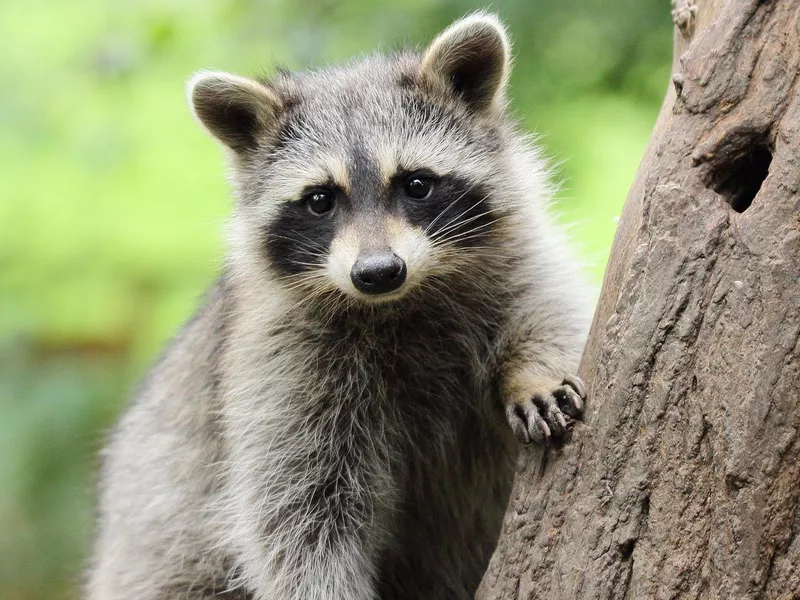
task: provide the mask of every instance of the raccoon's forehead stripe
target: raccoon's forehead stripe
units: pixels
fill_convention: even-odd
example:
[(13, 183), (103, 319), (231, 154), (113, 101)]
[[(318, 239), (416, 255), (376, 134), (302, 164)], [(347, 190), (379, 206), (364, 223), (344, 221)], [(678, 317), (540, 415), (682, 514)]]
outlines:
[(346, 157), (329, 152), (321, 152), (313, 155), (305, 154), (277, 158), (272, 164), (272, 176), (270, 182), (270, 195), (277, 201), (293, 201), (298, 199), (307, 188), (319, 185), (336, 185), (349, 194), (352, 188), (348, 170)]
[(384, 182), (388, 182), (401, 170), (413, 171), (422, 169), (432, 171), (438, 175), (456, 174), (475, 183), (485, 181), (492, 175), (491, 162), (486, 160), (486, 153), (473, 150), (474, 145), (441, 131), (412, 131), (405, 128), (393, 140), (375, 140), (373, 151), (376, 157), (379, 171)]

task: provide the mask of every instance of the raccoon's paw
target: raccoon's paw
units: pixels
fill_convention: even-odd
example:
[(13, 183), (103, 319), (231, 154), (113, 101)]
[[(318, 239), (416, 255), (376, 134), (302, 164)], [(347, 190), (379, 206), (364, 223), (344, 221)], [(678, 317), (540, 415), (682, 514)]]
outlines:
[(506, 407), (506, 415), (509, 423), (518, 439), (525, 444), (533, 443), (546, 445), (552, 440), (562, 441), (567, 433), (572, 420), (581, 418), (584, 411), (587, 392), (584, 384), (578, 377), (568, 376), (559, 385), (556, 381), (551, 385), (538, 390), (533, 390), (521, 399), (510, 403)]

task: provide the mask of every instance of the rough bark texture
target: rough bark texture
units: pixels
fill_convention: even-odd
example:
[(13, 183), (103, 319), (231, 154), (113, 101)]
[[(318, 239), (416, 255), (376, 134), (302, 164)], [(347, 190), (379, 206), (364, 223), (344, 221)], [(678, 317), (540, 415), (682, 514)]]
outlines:
[(718, 598), (800, 598), (800, 220), (800, 96), (798, 90), (800, 7), (798, 0), (697, 0), (672, 0), (676, 26), (673, 80), (649, 147), (624, 208), (581, 371), (592, 392), (584, 426), (576, 425), (572, 442), (561, 450), (523, 452), (501, 540), (477, 596), (481, 599)]

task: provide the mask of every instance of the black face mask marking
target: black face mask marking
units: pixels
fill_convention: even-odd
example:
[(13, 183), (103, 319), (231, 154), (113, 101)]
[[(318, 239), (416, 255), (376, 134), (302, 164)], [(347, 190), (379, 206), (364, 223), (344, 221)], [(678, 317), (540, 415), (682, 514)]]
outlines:
[(405, 188), (406, 174), (395, 177), (391, 184), (391, 191), (382, 190), (371, 170), (356, 169), (354, 175), (361, 174), (361, 180), (353, 177), (354, 198), (350, 199), (341, 190), (332, 189), (336, 204), (330, 212), (319, 215), (312, 214), (303, 199), (284, 203), (275, 219), (264, 228), (265, 249), (272, 264), (282, 275), (295, 275), (318, 268), (323, 268), (332, 242), (336, 234), (357, 212), (374, 218), (391, 213), (426, 232), (427, 236), (436, 244), (448, 244), (464, 248), (482, 245), (491, 236), (493, 223), (498, 216), (492, 207), (490, 195), (484, 187), (453, 176), (433, 178), (433, 189), (427, 198), (417, 199), (408, 196)]
[(490, 235), (492, 222), (497, 218), (492, 208), (490, 196), (484, 186), (476, 185), (455, 176), (447, 176), (433, 180), (433, 189), (427, 198), (418, 200), (408, 197), (404, 189), (405, 178), (399, 177), (394, 185), (397, 207), (408, 222), (422, 229), (436, 243), (448, 243), (460, 247), (467, 247), (479, 245)]
[(335, 205), (332, 211), (317, 216), (310, 212), (306, 201), (302, 199), (284, 203), (277, 216), (263, 231), (266, 252), (273, 266), (283, 275), (295, 275), (315, 269), (324, 267), (328, 251), (345, 208), (344, 193), (333, 188), (332, 193), (335, 199)]

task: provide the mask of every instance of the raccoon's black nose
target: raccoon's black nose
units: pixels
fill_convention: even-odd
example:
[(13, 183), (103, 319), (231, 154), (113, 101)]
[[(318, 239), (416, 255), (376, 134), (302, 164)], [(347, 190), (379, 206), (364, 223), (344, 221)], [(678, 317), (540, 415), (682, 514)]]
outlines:
[(406, 278), (407, 271), (405, 262), (392, 251), (358, 258), (351, 268), (351, 279), (356, 289), (363, 293), (373, 295), (388, 293), (396, 290), (401, 287)]

